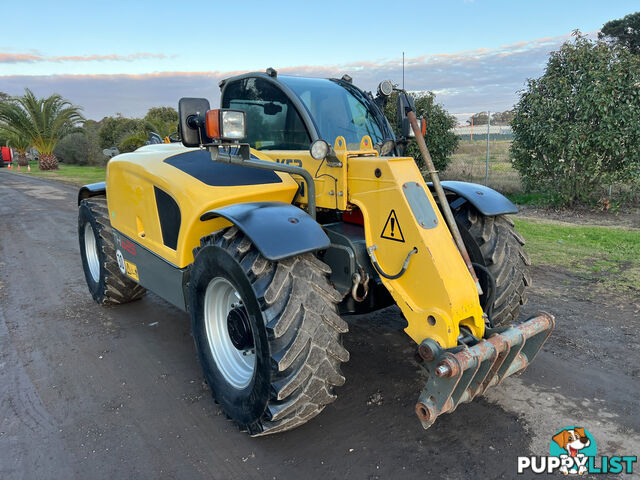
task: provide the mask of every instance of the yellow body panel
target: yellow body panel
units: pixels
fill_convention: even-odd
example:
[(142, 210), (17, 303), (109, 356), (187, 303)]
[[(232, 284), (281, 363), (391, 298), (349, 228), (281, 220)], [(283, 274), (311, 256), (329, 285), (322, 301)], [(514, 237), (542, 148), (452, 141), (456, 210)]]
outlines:
[[(362, 139), (360, 150), (347, 151), (344, 137), (338, 137), (333, 145), (336, 155), (341, 164), (337, 166), (330, 166), (326, 160), (317, 160), (313, 158), (308, 150), (301, 151), (281, 150), (267, 150), (259, 152), (269, 159), (281, 163), (301, 167), (311, 173), (315, 180), (316, 196), (316, 207), (344, 211), (349, 209), (348, 202), (348, 187), (347, 183), (348, 157), (353, 155), (368, 156), (377, 156), (377, 152), (373, 149), (370, 137), (366, 136)], [(304, 194), (299, 196), (296, 200), (300, 205), (308, 205), (308, 193), (305, 188)]]
[[(466, 325), (476, 337), (482, 337), (484, 330), (483, 314), (475, 285), (454, 242), (450, 232), (413, 159), (398, 157), (374, 157), (350, 156), (348, 174), (349, 202), (358, 206), (363, 213), (367, 246), (376, 245), (375, 253), (381, 267), (386, 273), (393, 274), (399, 272), (409, 252), (416, 246), (419, 252), (411, 256), (407, 271), (399, 279), (391, 280), (382, 277), (382, 281), (401, 309), (408, 322), (406, 332), (417, 344), (426, 338), (432, 338), (445, 348), (456, 346), (460, 325)], [(438, 221), (434, 228), (423, 228), (417, 223), (402, 186), (408, 182), (418, 183), (424, 190)], [(388, 224), (392, 209), (395, 213), (395, 220), (402, 233), (404, 242), (382, 237), (389, 237)], [(380, 168), (380, 178), (373, 173)]]
[[(145, 146), (132, 153), (120, 155), (109, 161), (107, 169), (107, 197), (110, 219), (113, 227), (177, 267), (183, 268), (193, 262), (193, 248), (200, 245), (201, 238), (230, 224), (222, 218), (202, 222), (199, 217), (206, 211), (229, 204), (259, 201), (279, 201), (291, 203), (299, 185), (288, 175), (278, 173), (283, 183), (237, 186), (210, 186), (164, 161), (168, 157), (193, 150), (176, 143)], [(174, 198), (181, 210), (181, 222), (176, 251), (164, 245), (156, 205), (154, 186), (159, 187)], [(260, 158), (267, 159), (257, 151), (251, 152)]]
[[(406, 274), (395, 280), (382, 278), (382, 282), (392, 295), (408, 321), (407, 334), (419, 344), (426, 338), (432, 338), (445, 348), (456, 346), (460, 325), (467, 326), (476, 337), (483, 337), (484, 320), (475, 285), (460, 255), (444, 220), (413, 159), (396, 157), (380, 157), (372, 147), (370, 137), (363, 137), (359, 150), (347, 151), (343, 137), (338, 137), (333, 147), (340, 165), (332, 166), (312, 158), (308, 151), (251, 151), (258, 158), (302, 166), (315, 177), (317, 207), (345, 211), (358, 207), (363, 213), (367, 246), (376, 245), (375, 253), (382, 269), (391, 274), (399, 272), (409, 252), (416, 246), (418, 253), (412, 255)], [(109, 162), (107, 172), (107, 197), (111, 223), (115, 228), (177, 267), (184, 268), (193, 262), (192, 248), (198, 246), (201, 238), (230, 224), (221, 218), (205, 222), (198, 220), (204, 212), (224, 205), (254, 201), (275, 201), (292, 202), (302, 180), (279, 172), (282, 183), (241, 186), (210, 186), (163, 161), (168, 157), (192, 150), (176, 143), (144, 147), (131, 154), (120, 155)], [(163, 244), (154, 191), (154, 185), (171, 195), (181, 208), (181, 224), (176, 251)], [(437, 226), (427, 229), (419, 225), (402, 188), (407, 182), (413, 182), (423, 189), (437, 219)], [(404, 238), (402, 242), (387, 238), (385, 230), (392, 211)], [(304, 189), (304, 194), (296, 199), (297, 204), (304, 205), (308, 202), (308, 189)]]
[[(381, 266), (388, 273), (396, 274), (400, 269), (407, 255), (415, 245), (419, 252), (411, 257), (408, 270), (401, 278), (393, 280), (382, 278), (382, 282), (392, 295), (408, 322), (406, 333), (419, 344), (426, 338), (432, 338), (446, 348), (457, 346), (461, 325), (467, 326), (475, 336), (481, 338), (484, 333), (484, 319), (475, 284), (454, 242), (450, 232), (413, 158), (380, 157), (372, 147), (371, 138), (364, 136), (358, 150), (347, 150), (344, 138), (338, 137), (333, 146), (341, 166), (329, 167), (326, 162), (313, 159), (308, 151), (263, 151), (271, 160), (303, 167), (314, 176), (316, 183), (316, 201), (319, 208), (349, 210), (356, 206), (363, 212), (367, 246), (377, 245), (376, 255)], [(426, 229), (418, 225), (401, 187), (408, 182), (417, 182), (424, 190), (438, 221), (436, 228)], [(392, 209), (395, 213), (405, 241), (399, 242), (381, 237)], [(297, 199), (300, 204), (307, 204), (306, 195)], [(380, 169), (380, 178), (376, 177), (376, 169)]]

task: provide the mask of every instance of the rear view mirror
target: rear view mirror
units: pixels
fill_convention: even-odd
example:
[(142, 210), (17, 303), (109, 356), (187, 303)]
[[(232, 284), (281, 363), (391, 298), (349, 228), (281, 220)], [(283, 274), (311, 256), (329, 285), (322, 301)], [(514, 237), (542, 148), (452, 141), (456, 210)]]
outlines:
[(181, 98), (179, 101), (178, 115), (179, 113), (179, 129), (183, 145), (187, 147), (196, 147), (205, 143), (210, 143), (205, 131), (205, 117), (206, 113), (210, 108), (209, 100), (202, 98)]
[(272, 102), (270, 102), (263, 105), (264, 109), (264, 114), (267, 115), (275, 115), (281, 112), (283, 107)]
[(413, 98), (405, 93), (398, 94), (397, 114), (397, 118), (398, 124), (401, 129), (401, 133), (402, 137), (407, 138), (412, 137), (413, 134), (409, 120), (407, 115), (409, 111), (415, 111), (415, 106)]

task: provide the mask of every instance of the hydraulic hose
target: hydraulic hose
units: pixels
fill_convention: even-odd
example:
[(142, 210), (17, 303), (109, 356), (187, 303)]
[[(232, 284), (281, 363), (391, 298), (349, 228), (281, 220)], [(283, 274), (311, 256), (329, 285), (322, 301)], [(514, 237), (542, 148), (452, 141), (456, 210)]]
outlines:
[(376, 245), (371, 245), (373, 246), (366, 248), (371, 258), (373, 266), (378, 273), (383, 277), (387, 279), (392, 280), (399, 278), (405, 273), (409, 265), (410, 258), (413, 254), (418, 253), (418, 249), (415, 247), (409, 252), (406, 258), (400, 271), (396, 274), (386, 274), (380, 266), (375, 255)]

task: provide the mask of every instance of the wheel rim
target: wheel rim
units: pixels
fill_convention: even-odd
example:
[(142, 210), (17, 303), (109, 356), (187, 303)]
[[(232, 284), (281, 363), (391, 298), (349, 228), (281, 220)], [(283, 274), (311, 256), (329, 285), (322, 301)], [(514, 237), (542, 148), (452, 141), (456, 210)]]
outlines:
[(99, 282), (100, 274), (100, 263), (98, 254), (96, 238), (91, 224), (87, 222), (84, 229), (84, 235), (85, 253), (89, 269), (93, 280), (97, 283)]
[(234, 286), (227, 279), (220, 277), (215, 277), (208, 285), (205, 293), (204, 310), (204, 318), (209, 348), (218, 368), (228, 383), (236, 389), (243, 389), (251, 382), (255, 368), (255, 349), (247, 312), (241, 297)]

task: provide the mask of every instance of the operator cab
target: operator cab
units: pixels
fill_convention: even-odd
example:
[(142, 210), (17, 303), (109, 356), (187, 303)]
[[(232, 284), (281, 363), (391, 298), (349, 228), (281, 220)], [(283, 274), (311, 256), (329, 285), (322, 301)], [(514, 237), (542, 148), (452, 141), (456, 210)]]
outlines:
[(260, 150), (307, 150), (312, 142), (321, 138), (332, 145), (339, 135), (345, 138), (348, 149), (358, 149), (363, 136), (368, 135), (375, 145), (381, 145), (388, 140), (395, 140), (393, 132), (382, 111), (370, 95), (363, 92), (346, 80), (279, 76), (271, 70), (271, 74), (253, 73), (231, 78), (222, 84), (221, 108), (245, 111), (246, 115), (247, 134), (246, 141), (253, 148)]

